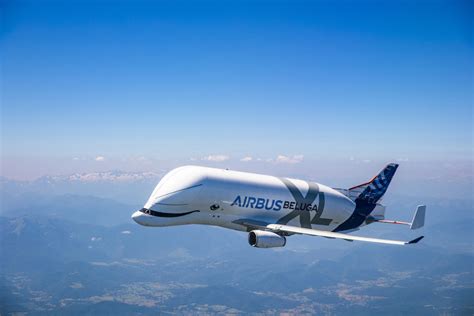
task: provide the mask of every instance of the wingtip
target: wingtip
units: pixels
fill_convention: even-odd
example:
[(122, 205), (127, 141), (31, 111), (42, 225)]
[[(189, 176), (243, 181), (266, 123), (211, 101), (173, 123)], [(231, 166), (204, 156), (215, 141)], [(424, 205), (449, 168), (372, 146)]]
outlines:
[(414, 230), (420, 228), (424, 226), (426, 213), (426, 205), (419, 205), (416, 210), (411, 223), (410, 228), (410, 229)]
[(408, 242), (408, 244), (413, 244), (417, 243), (425, 237), (423, 236), (421, 236)]

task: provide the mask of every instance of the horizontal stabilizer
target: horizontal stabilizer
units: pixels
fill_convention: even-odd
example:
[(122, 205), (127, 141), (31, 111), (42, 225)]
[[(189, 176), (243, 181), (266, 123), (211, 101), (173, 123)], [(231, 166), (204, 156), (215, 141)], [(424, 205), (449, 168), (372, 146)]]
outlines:
[(420, 228), (424, 226), (426, 210), (426, 205), (421, 205), (419, 206), (418, 206), (411, 222), (407, 222), (395, 220), (391, 220), (381, 219), (372, 218), (371, 217), (370, 222), (382, 223), (393, 224), (398, 224), (410, 226), (410, 229), (414, 230)]
[(410, 230), (411, 228), (412, 230), (420, 228), (424, 226), (426, 209), (426, 205), (421, 205), (417, 207), (417, 208), (410, 226)]

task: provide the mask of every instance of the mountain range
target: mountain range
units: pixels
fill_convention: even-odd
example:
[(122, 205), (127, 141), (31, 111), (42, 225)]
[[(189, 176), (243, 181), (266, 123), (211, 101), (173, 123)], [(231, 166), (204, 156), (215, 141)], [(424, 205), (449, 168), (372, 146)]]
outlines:
[[(198, 225), (164, 228), (146, 228), (131, 222), (130, 214), (142, 204), (160, 176), (124, 176), (112, 173), (95, 177), (97, 181), (86, 180), (96, 176), (49, 177), (26, 184), (2, 178), (2, 206), (0, 216), (0, 314), (55, 315), (71, 314), (84, 315), (112, 314), (125, 315), (153, 315), (159, 313), (188, 314), (242, 314), (271, 315), (282, 312), (291, 315), (312, 314), (362, 315), (379, 313), (389, 314), (474, 314), (474, 287), (473, 268), (474, 258), (472, 226), (474, 222), (472, 200), (387, 196), (388, 216), (408, 219), (417, 203), (422, 200), (428, 204), (427, 224), (421, 231), (412, 232), (403, 227), (380, 224), (371, 225), (356, 233), (375, 237), (398, 238), (424, 234), (426, 239), (416, 245), (403, 247), (367, 244), (293, 235), (285, 248), (258, 249), (248, 246), (245, 233)], [(123, 199), (118, 201), (105, 193), (115, 190)], [(136, 190), (141, 185), (146, 188), (146, 194)]]

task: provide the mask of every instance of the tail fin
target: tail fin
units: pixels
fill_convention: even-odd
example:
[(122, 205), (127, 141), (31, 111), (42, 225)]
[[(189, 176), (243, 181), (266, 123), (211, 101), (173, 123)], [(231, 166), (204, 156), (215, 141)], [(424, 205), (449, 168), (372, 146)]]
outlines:
[(366, 202), (370, 204), (376, 204), (382, 197), (385, 193), (398, 167), (398, 164), (390, 163), (376, 176), (368, 182), (358, 185), (349, 189), (350, 195), (353, 196), (357, 196), (355, 200), (361, 200)]

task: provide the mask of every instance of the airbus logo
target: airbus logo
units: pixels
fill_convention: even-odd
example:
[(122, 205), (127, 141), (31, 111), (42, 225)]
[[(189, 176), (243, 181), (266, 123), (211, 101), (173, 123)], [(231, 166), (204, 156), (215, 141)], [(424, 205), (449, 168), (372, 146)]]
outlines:
[(234, 200), (230, 206), (236, 206), (244, 208), (259, 209), (263, 209), (275, 211), (279, 211), (282, 209), (287, 209), (301, 211), (308, 211), (317, 210), (317, 205), (303, 202), (287, 201), (270, 199), (258, 197), (247, 196), (241, 197), (239, 194)]
[(242, 198), (239, 194), (234, 200), (230, 206), (236, 206), (244, 208), (263, 209), (277, 211), (281, 210), (283, 202), (282, 200), (266, 199), (262, 198), (258, 198), (250, 196), (245, 196)]

